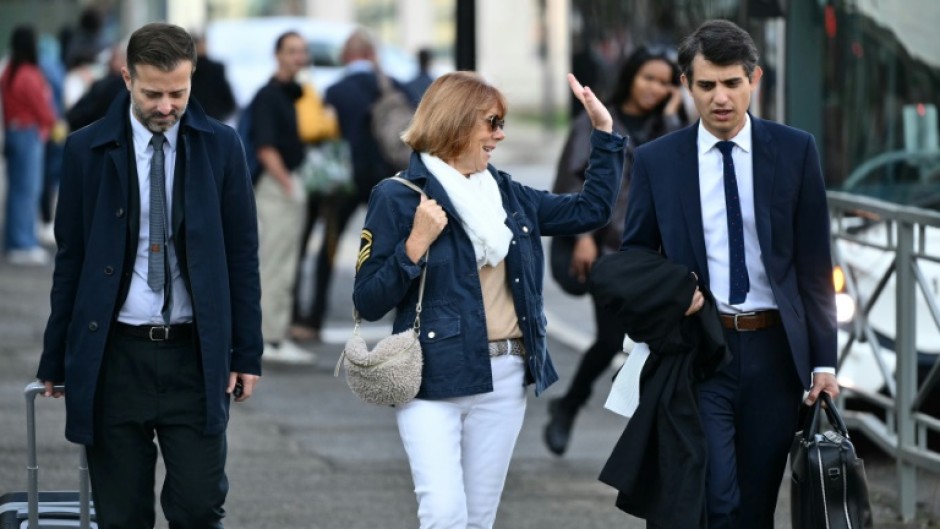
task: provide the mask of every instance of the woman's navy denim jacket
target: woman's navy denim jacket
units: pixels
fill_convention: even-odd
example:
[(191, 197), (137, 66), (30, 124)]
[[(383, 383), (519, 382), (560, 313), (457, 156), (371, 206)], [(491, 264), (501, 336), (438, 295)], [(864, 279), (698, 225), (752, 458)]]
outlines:
[[(353, 295), (354, 305), (364, 319), (374, 321), (395, 308), (394, 332), (400, 332), (413, 325), (422, 265), (427, 267), (420, 336), (424, 358), (423, 376), (418, 398), (439, 399), (489, 392), (493, 389), (483, 299), (474, 250), (444, 189), (414, 153), (402, 177), (413, 182), (443, 207), (450, 221), (430, 248), (427, 261), (415, 264), (406, 256), (404, 244), (410, 233), (419, 195), (393, 179), (380, 182), (372, 191), (363, 229)], [(573, 235), (597, 229), (607, 223), (620, 185), (625, 138), (595, 130), (591, 136), (591, 155), (582, 192), (558, 195), (514, 182), (508, 174), (488, 166), (498, 184), (507, 216), (506, 223), (514, 235), (505, 262), (509, 284), (526, 350), (526, 384), (534, 382), (537, 396), (558, 379), (547, 350), (546, 327), (542, 296), (544, 263), (541, 236)]]

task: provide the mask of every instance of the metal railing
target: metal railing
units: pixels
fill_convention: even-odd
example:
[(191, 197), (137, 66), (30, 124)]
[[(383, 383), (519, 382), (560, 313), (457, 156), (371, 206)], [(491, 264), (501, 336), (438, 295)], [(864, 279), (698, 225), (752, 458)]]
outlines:
[[(851, 355), (871, 354), (885, 382), (883, 392), (866, 391), (847, 382), (843, 395), (861, 398), (881, 413), (846, 410), (845, 417), (849, 426), (862, 432), (897, 460), (899, 512), (903, 520), (912, 520), (916, 513), (917, 469), (940, 473), (940, 454), (928, 449), (927, 438), (930, 431), (940, 434), (940, 420), (922, 411), (928, 395), (940, 385), (940, 355), (923, 355), (921, 361), (932, 358), (932, 366), (922, 381), (918, 380), (917, 312), (929, 312), (936, 334), (940, 336), (940, 304), (923, 268), (927, 263), (940, 263), (940, 214), (934, 211), (900, 205), (844, 192), (829, 191), (828, 200), (832, 223), (833, 259), (844, 271), (846, 292), (855, 301), (856, 315), (847, 330), (848, 338), (840, 349), (837, 370), (841, 370)], [(873, 307), (879, 301), (894, 305), (894, 352), (883, 346), (884, 333), (879, 337), (870, 320)], [(858, 252), (863, 250), (877, 253), (891, 261), (884, 270), (867, 262), (853, 268), (847, 252)], [(935, 236), (934, 247), (927, 245), (930, 232)], [(866, 274), (868, 289), (858, 279)], [(897, 363), (891, 371), (890, 362), (892, 355)], [(881, 326), (890, 328), (890, 322), (878, 321)], [(890, 299), (893, 284), (894, 301)]]

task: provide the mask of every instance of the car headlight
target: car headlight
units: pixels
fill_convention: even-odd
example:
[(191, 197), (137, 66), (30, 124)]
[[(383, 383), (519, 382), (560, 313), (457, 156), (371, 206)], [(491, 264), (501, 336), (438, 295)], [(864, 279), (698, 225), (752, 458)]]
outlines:
[(846, 282), (845, 273), (841, 266), (837, 265), (833, 267), (833, 279), (834, 289), (836, 293), (837, 323), (843, 324), (851, 321), (855, 314), (856, 308), (854, 300), (845, 292)]
[(836, 293), (837, 322), (840, 324), (848, 323), (853, 319), (856, 311), (856, 305), (854, 300), (846, 293)]

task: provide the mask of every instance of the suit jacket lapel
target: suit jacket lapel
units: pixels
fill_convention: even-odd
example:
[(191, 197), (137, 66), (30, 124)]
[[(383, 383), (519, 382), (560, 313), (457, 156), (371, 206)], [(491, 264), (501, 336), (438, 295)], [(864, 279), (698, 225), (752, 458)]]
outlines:
[(763, 125), (762, 121), (751, 116), (753, 153), (752, 159), (753, 165), (753, 180), (755, 219), (759, 243), (764, 261), (765, 269), (767, 266), (767, 258), (771, 253), (771, 200), (774, 184), (777, 153), (768, 130)]
[(702, 221), (701, 198), (699, 179), (697, 144), (697, 135), (698, 125), (694, 124), (683, 131), (677, 154), (677, 176), (675, 192), (679, 193), (684, 217), (697, 272), (703, 285), (708, 285), (708, 275), (707, 258)]
[(187, 150), (189, 146), (186, 137), (181, 128), (178, 138), (174, 175), (173, 196), (171, 215), (171, 222), (172, 232), (177, 240), (182, 236), (181, 227), (185, 212), (185, 194), (188, 177)]

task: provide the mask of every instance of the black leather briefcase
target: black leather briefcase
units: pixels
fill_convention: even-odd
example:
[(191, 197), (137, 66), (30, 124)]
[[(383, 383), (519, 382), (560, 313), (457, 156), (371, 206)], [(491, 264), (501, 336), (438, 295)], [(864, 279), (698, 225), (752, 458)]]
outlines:
[[(812, 409), (807, 415), (803, 430), (796, 433), (790, 452), (790, 460), (792, 480), (791, 498), (792, 529), (861, 529), (873, 527), (867, 480), (862, 460), (857, 457), (841, 415), (827, 393), (822, 393)], [(820, 402), (826, 403), (824, 413), (834, 429), (820, 433)]]

